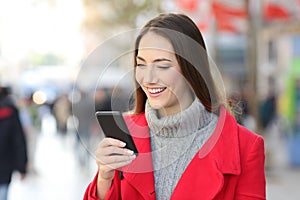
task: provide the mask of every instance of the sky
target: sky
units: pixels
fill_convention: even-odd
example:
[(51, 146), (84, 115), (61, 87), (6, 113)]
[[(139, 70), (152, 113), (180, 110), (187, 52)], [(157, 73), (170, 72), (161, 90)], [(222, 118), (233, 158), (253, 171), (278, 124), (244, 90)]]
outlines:
[(60, 54), (67, 58), (67, 60), (76, 61), (81, 59), (83, 49), (82, 44), (82, 40), (80, 32), (80, 27), (84, 12), (81, 4), (81, 0), (9, 0), (11, 1), (0, 0), (0, 43), (2, 59), (8, 60), (8, 62), (17, 62), (26, 56), (30, 52), (34, 52), (38, 54), (42, 54), (50, 52)]

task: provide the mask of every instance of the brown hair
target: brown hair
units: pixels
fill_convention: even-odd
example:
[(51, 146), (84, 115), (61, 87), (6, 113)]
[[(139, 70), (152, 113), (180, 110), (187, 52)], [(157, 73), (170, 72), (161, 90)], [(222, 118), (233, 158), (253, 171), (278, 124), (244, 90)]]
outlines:
[[(208, 111), (218, 113), (220, 105), (226, 105), (224, 98), (218, 91), (211, 74), (205, 44), (201, 33), (193, 21), (185, 15), (181, 14), (175, 14), (171, 13), (169, 14), (161, 14), (148, 22), (142, 29), (135, 41), (134, 63), (134, 67), (136, 70), (136, 57), (138, 54), (140, 40), (145, 34), (151, 31), (164, 37), (170, 41), (175, 51), (176, 57), (183, 75), (190, 85), (194, 92), (194, 93)], [(134, 113), (138, 114), (144, 112), (145, 109), (146, 95), (136, 81), (135, 104), (135, 108)]]

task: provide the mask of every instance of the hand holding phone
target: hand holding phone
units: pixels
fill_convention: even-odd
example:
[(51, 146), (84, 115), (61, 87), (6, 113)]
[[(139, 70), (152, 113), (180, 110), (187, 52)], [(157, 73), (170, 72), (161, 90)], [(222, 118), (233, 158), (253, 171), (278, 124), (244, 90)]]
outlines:
[(127, 144), (126, 145), (125, 148), (132, 150), (137, 156), (138, 152), (138, 151), (131, 136), (127, 126), (125, 122), (121, 112), (117, 111), (97, 111), (96, 114), (97, 119), (106, 137), (110, 137), (119, 140)]

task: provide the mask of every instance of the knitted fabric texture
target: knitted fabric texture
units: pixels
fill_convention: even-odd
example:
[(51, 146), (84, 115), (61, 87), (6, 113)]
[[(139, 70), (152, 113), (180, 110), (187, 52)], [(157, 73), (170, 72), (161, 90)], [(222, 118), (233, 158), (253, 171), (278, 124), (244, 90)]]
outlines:
[(156, 199), (161, 200), (166, 199), (170, 199), (171, 195), (181, 176), (191, 160), (211, 135), (215, 129), (218, 119), (216, 115), (207, 111), (200, 101), (196, 98), (192, 104), (188, 108), (181, 112), (174, 115), (159, 118), (156, 110), (151, 108), (151, 107), (147, 101), (145, 110), (146, 114), (146, 118), (150, 129), (151, 143), (153, 162), (155, 183)]

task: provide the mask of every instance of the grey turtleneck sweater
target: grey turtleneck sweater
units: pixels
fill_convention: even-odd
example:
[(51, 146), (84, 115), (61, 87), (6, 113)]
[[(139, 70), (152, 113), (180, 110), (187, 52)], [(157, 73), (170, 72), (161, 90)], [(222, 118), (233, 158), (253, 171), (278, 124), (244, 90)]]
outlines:
[(216, 115), (206, 111), (204, 107), (198, 99), (196, 98), (192, 104), (188, 108), (181, 112), (174, 115), (160, 118), (158, 117), (157, 110), (151, 108), (148, 102), (146, 104), (146, 117), (150, 130), (152, 154), (153, 154), (153, 163), (155, 183), (156, 199), (161, 200), (170, 199), (174, 189), (187, 166), (202, 146), (212, 134), (216, 126), (218, 118)]

